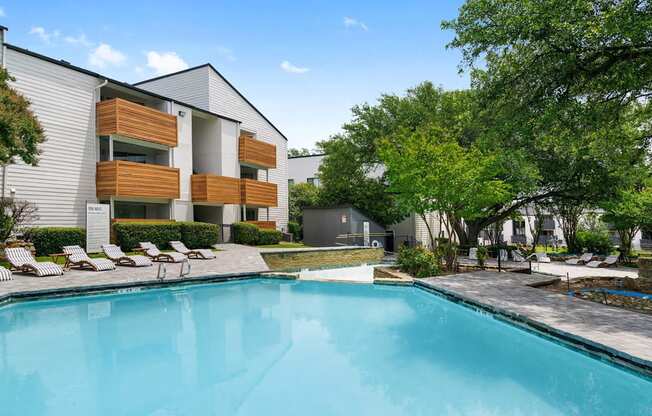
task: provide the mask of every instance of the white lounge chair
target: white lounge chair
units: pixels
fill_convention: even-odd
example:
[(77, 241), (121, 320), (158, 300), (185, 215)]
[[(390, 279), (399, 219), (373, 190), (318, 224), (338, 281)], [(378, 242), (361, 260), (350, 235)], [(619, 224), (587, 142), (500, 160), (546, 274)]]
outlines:
[(499, 257), (501, 261), (508, 261), (508, 251), (504, 249), (499, 249)]
[(526, 258), (517, 250), (512, 250), (511, 253), (512, 258), (514, 262), (516, 262), (521, 263), (526, 261)]
[(138, 267), (151, 266), (152, 264), (151, 260), (146, 257), (141, 255), (137, 255), (127, 256), (121, 249), (121, 248), (113, 244), (106, 244), (102, 245), (102, 249), (105, 255), (112, 261), (116, 264), (125, 266)]
[(38, 262), (32, 255), (30, 251), (22, 247), (17, 247), (13, 248), (5, 248), (5, 256), (13, 268), (24, 273), (32, 273), (39, 277), (50, 276), (58, 276), (63, 275), (64, 272), (61, 266), (52, 262)]
[(89, 268), (95, 271), (102, 271), (115, 270), (116, 266), (111, 260), (102, 258), (90, 258), (83, 248), (74, 244), (73, 246), (63, 246), (63, 252), (67, 254), (66, 267), (77, 267), (81, 269)]
[(187, 260), (187, 256), (178, 252), (174, 252), (164, 253), (159, 250), (156, 245), (150, 242), (140, 242), (139, 245), (144, 250), (145, 254), (149, 257), (154, 261), (160, 262), (177, 263)]
[(170, 241), (169, 243), (172, 248), (176, 251), (187, 256), (188, 258), (199, 259), (213, 259), (217, 256), (209, 249), (188, 249), (183, 242), (179, 241)]
[(534, 258), (536, 262), (545, 263), (550, 263), (551, 259), (549, 258), (545, 252), (539, 252), (529, 255), (526, 259)]
[(471, 260), (477, 260), (477, 248), (473, 247), (471, 248), (469, 248), (469, 253), (468, 258)]
[(586, 265), (586, 266), (595, 268), (602, 267), (609, 267), (616, 264), (618, 262), (619, 256), (620, 255), (609, 255), (611, 256), (607, 256), (604, 260), (589, 261)]
[(13, 277), (12, 272), (4, 267), (0, 266), (0, 281), (8, 281), (13, 280)]
[(590, 262), (593, 257), (593, 253), (584, 253), (578, 258), (569, 259), (565, 261), (566, 264), (573, 265), (582, 265), (587, 263)]

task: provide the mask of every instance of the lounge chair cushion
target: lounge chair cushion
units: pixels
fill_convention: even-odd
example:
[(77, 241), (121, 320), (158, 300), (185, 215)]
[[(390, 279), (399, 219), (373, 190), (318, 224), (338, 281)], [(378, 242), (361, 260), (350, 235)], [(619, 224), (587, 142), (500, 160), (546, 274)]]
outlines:
[(150, 242), (140, 242), (140, 247), (143, 248), (148, 256), (153, 258), (157, 258), (160, 256), (166, 257), (167, 256), (172, 259), (174, 263), (182, 262), (187, 259), (187, 256), (178, 252), (168, 252), (164, 253), (160, 251), (156, 245)]
[(524, 256), (518, 251), (516, 250), (512, 250), (511, 253), (513, 261), (518, 262), (525, 262), (526, 260)]
[(19, 270), (36, 274), (39, 277), (48, 276), (63, 275), (63, 270), (60, 265), (50, 262), (37, 262), (27, 249), (20, 247), (13, 248), (9, 248), (5, 249), (5, 255), (12, 266)]
[(584, 264), (590, 262), (593, 256), (593, 253), (584, 253), (583, 255), (578, 258), (573, 259), (569, 259), (564, 262), (567, 264), (573, 265), (577, 265)]
[(102, 248), (106, 256), (113, 261), (121, 265), (126, 265), (138, 267), (147, 266), (151, 266), (152, 264), (151, 260), (144, 256), (140, 255), (136, 255), (128, 256), (117, 246), (113, 244), (104, 244)]
[(208, 249), (188, 249), (183, 242), (179, 241), (170, 241), (170, 245), (174, 250), (187, 256), (199, 255), (201, 258), (208, 259), (212, 259), (216, 257), (212, 251)]
[(13, 277), (12, 272), (4, 267), (0, 266), (0, 281), (8, 281), (13, 279)]
[(92, 258), (86, 253), (84, 249), (79, 246), (63, 246), (63, 253), (69, 254), (68, 261), (74, 265), (82, 263), (87, 263), (91, 265), (95, 271), (106, 271), (115, 269), (115, 264), (111, 260), (99, 258)]
[(613, 256), (608, 256), (603, 260), (591, 261), (587, 263), (586, 262), (586, 266), (595, 268), (602, 267), (607, 267), (616, 264), (618, 260), (619, 256), (617, 255), (611, 255)]

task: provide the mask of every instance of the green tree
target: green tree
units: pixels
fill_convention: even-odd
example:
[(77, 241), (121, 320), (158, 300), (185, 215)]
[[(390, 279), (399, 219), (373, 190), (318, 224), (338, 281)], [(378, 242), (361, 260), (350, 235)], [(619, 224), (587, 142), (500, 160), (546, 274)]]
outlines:
[(319, 188), (318, 188), (312, 184), (304, 183), (301, 183), (290, 186), (289, 191), (289, 220), (296, 222), (299, 224), (303, 224), (303, 210), (304, 208), (318, 205), (319, 201)]
[(623, 256), (629, 257), (631, 254), (633, 237), (644, 227), (650, 227), (652, 224), (652, 188), (648, 186), (641, 186), (628, 189), (619, 190), (614, 197), (602, 203), (601, 206), (605, 211), (601, 219), (610, 225), (618, 234), (620, 242), (620, 250)]
[(0, 165), (7, 165), (15, 162), (15, 157), (19, 157), (27, 164), (34, 165), (38, 164), (38, 145), (45, 140), (43, 129), (37, 119), (31, 111), (29, 101), (9, 86), (9, 82), (14, 80), (5, 69), (0, 68)]
[(317, 152), (311, 152), (311, 150), (307, 148), (290, 148), (288, 151), (288, 157), (308, 156)]

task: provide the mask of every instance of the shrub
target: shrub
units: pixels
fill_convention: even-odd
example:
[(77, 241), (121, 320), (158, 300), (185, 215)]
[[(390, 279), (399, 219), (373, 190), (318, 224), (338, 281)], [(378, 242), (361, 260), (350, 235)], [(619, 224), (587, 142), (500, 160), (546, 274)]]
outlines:
[(277, 244), (281, 241), (282, 237), (282, 233), (280, 231), (273, 229), (258, 229), (258, 237), (255, 245), (272, 245)]
[(181, 240), (188, 248), (209, 248), (220, 241), (220, 228), (218, 225), (214, 224), (199, 222), (179, 222), (180, 228)]
[(291, 221), (289, 222), (288, 223), (288, 229), (289, 233), (293, 235), (293, 241), (301, 241), (302, 239), (302, 228), (300, 224), (297, 222)]
[(487, 247), (483, 246), (479, 246), (478, 248), (477, 246), (477, 255), (476, 253), (477, 258), (477, 262), (480, 267), (484, 267), (486, 259), (488, 258), (488, 251)]
[(440, 261), (435, 254), (428, 250), (420, 247), (415, 248), (405, 247), (399, 250), (397, 261), (400, 270), (417, 278), (421, 278), (438, 275), (440, 272)]
[(609, 235), (606, 231), (600, 231), (580, 230), (577, 233), (576, 241), (579, 248), (584, 251), (605, 255), (609, 254), (614, 250)]
[(255, 225), (249, 223), (239, 222), (233, 224), (234, 240), (236, 244), (255, 245), (257, 241), (258, 237), (259, 228)]
[(38, 228), (32, 228), (26, 231), (25, 237), (28, 241), (32, 242), (36, 250), (37, 256), (43, 256), (61, 252), (63, 246), (70, 245), (78, 245), (85, 248), (86, 240), (86, 234), (84, 228), (74, 227), (42, 227)]
[(116, 223), (112, 226), (115, 233), (116, 243), (125, 251), (130, 251), (138, 247), (140, 242), (148, 241), (156, 245), (161, 249), (169, 248), (169, 241), (176, 240), (182, 240), (181, 229), (181, 223), (170, 222), (162, 223), (141, 223), (135, 222), (133, 223)]

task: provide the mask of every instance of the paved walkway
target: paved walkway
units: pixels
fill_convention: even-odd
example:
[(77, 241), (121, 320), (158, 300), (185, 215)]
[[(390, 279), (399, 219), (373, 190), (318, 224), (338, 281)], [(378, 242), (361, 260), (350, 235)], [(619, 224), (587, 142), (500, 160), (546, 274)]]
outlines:
[(314, 270), (298, 272), (298, 276), (300, 280), (336, 281), (337, 282), (364, 283), (373, 283), (374, 266), (366, 266), (345, 267), (343, 268)]
[(618, 267), (602, 268), (595, 268), (579, 265), (568, 265), (562, 262), (540, 263), (532, 262), (532, 270), (536, 272), (565, 277), (567, 273), (571, 278), (588, 277), (625, 277), (638, 278), (638, 269)]
[[(159, 262), (150, 267), (129, 267), (119, 266), (113, 271), (98, 272), (72, 269), (59, 277), (45, 277), (39, 278), (28, 274), (14, 273), (14, 280), (0, 283), (0, 298), (12, 293), (29, 293), (53, 290), (63, 288), (71, 289), (140, 283), (157, 282), (156, 278)], [(254, 274), (269, 271), (268, 267), (256, 249), (249, 247), (232, 244), (217, 245), (221, 251), (215, 252), (217, 259), (207, 260), (190, 260), (191, 272), (184, 279), (205, 276), (214, 276), (234, 274)], [(166, 264), (167, 276), (166, 281), (174, 281), (178, 279), (180, 271), (180, 264)]]
[(474, 272), (417, 280), (421, 283), (438, 291), (451, 294), (464, 300), (507, 315), (518, 320), (569, 338), (590, 348), (594, 348), (644, 367), (652, 374), (652, 320), (649, 315), (642, 314), (579, 299), (529, 286), (551, 278), (541, 275), (525, 275), (512, 273)]

